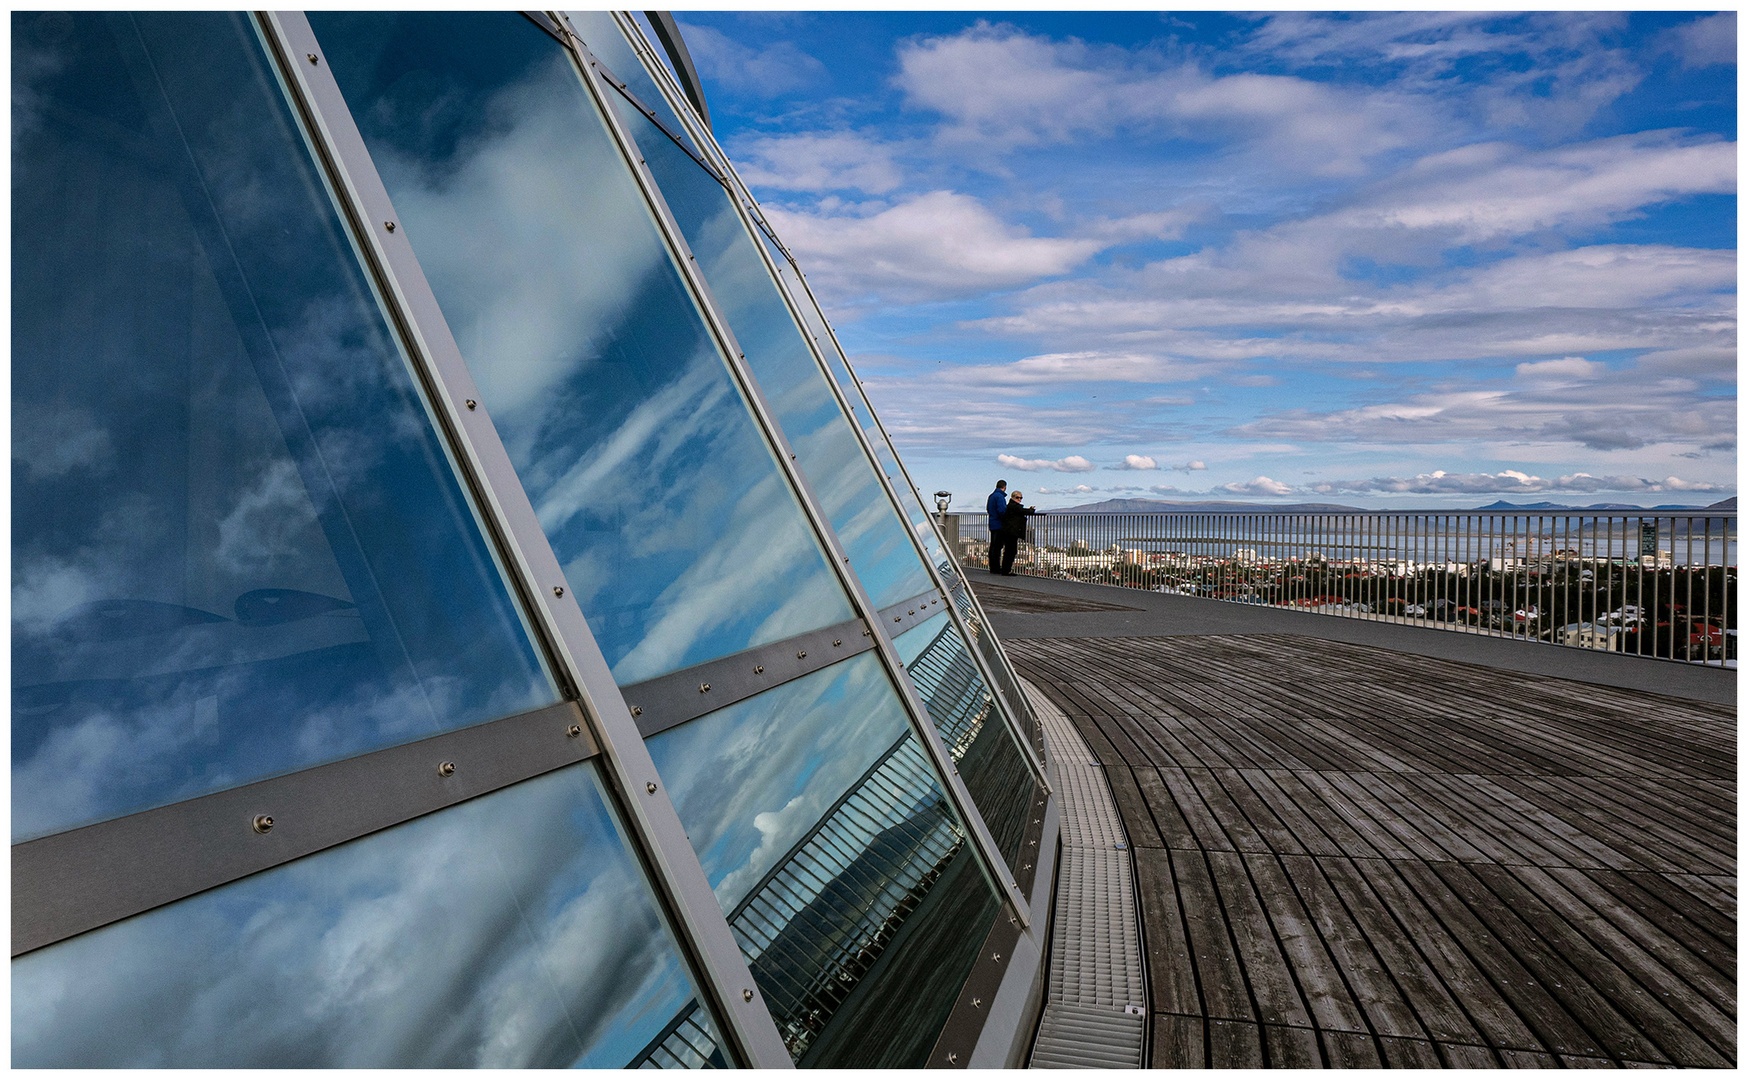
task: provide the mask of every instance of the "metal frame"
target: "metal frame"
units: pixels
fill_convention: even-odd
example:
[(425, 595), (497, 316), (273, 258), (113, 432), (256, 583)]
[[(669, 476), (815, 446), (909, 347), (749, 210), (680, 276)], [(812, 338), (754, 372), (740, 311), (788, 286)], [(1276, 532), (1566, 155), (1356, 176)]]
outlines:
[(598, 755), (599, 751), (574, 702), (560, 704), (337, 761), (17, 844), (12, 849), (12, 952), (15, 956)]
[[(669, 100), (669, 104), (683, 123), (693, 128), (690, 133), (700, 148), (716, 157), (714, 169), (720, 182), (726, 177), (731, 202), (742, 219), (743, 227), (754, 234), (761, 230), (776, 240), (753, 199), (714, 137), (707, 123), (699, 126), (697, 114), (688, 112), (689, 98), (672, 85), (672, 75), (654, 56), (654, 52), (636, 24), (619, 12), (612, 12), (615, 21)], [(864, 457), (889, 500), (929, 577), (943, 594), (950, 593), (951, 588), (918, 540), (900, 496), (882, 467), (862, 425), (855, 418), (853, 410), (817, 343), (807, 331), (796, 300), (777, 271), (764, 244), (758, 242), (755, 235), (753, 244), (766, 264), (768, 273), (791, 312), (791, 316), (844, 418), (862, 449)], [(1048, 775), (1026, 730), (1029, 709), (1023, 702), (1017, 708), (973, 641), (970, 629), (956, 605), (949, 604), (950, 617), (967, 643), (967, 648), (996, 701), (998, 709), (1038, 782), (1047, 792), (1051, 790)], [(967, 588), (966, 595), (976, 610), (999, 655), (1006, 661), (987, 618), (974, 594)], [(880, 431), (900, 469), (904, 468), (882, 426)], [(821, 324), (831, 330), (810, 291), (807, 298), (820, 313)], [(936, 529), (937, 539), (951, 558), (951, 551)], [(1007, 673), (1014, 686), (1018, 686), (1017, 676), (1009, 667)], [(869, 416), (880, 426), (877, 414), (868, 407)], [(925, 517), (935, 529), (934, 518), (925, 509)], [(798, 268), (791, 262), (799, 280), (806, 286)], [(905, 482), (914, 484), (906, 471)], [(857, 391), (867, 409), (866, 398)], [(749, 214), (758, 214), (756, 223)]]
[(714, 296), (633, 139), (620, 124), (592, 55), (562, 13), (554, 13), (569, 37), (574, 60), (604, 122), (634, 176), (720, 350), (752, 416), (766, 438), (778, 464), (856, 612), (873, 627), (873, 638), (891, 683), (898, 692), (913, 731), (935, 769), (957, 817), (970, 836), (981, 867), (1013, 913), (1026, 925), (1026, 901), (987, 829), (903, 665), (880, 616), (864, 586), (849, 567), (849, 558), (815, 499), (784, 432), (777, 423)]
[(404, 232), (395, 230), (396, 213), (306, 18), (299, 11), (258, 16), (266, 36), (274, 45), (286, 81), (355, 227), (358, 241), (390, 307), (404, 322), (406, 345), (447, 428), (464, 471), (479, 490), (482, 508), (498, 530), (509, 567), (534, 600), (531, 611), (557, 661), (555, 666), (572, 685), (602, 755), (604, 771), (677, 940), (691, 962), (698, 991), (707, 997), (735, 1059), (760, 1068), (793, 1066), (622, 695), (574, 597), (486, 410)]

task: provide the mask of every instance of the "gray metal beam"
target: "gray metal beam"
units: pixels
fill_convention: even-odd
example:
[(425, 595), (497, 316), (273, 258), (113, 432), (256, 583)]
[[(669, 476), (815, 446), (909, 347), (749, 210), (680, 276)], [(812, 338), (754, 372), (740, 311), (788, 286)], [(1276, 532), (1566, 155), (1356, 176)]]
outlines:
[(575, 703), (564, 703), (14, 845), (12, 849), (12, 949), (15, 956), (595, 756), (599, 750)]

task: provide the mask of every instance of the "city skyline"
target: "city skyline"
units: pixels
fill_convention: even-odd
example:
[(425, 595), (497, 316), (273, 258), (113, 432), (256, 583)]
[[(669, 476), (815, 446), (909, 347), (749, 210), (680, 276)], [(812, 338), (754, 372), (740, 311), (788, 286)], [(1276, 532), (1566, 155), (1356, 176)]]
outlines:
[(1534, 501), (1706, 505), (1735, 493), (1735, 14), (1309, 14), (687, 13), (681, 19), (721, 140), (802, 263), (919, 485), (955, 491), (954, 508), (975, 507), (998, 475), (1055, 507), (1117, 497), (1395, 506)]

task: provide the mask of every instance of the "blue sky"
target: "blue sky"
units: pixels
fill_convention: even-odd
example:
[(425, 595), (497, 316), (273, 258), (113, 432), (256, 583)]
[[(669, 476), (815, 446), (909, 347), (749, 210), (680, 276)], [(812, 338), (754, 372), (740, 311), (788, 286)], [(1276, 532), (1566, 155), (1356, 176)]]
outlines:
[(1120, 497), (1419, 506), (1528, 501), (1704, 504), (1735, 493), (1736, 15), (1726, 14), (868, 13), (685, 12), (680, 17), (722, 141), (808, 274), (918, 483), (975, 507), (999, 475), (1052, 507)]

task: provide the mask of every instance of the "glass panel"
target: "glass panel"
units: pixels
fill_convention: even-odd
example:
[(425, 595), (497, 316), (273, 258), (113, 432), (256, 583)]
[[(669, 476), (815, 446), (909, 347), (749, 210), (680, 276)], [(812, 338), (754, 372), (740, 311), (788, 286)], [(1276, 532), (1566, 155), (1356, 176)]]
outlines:
[(790, 440), (813, 490), (876, 608), (894, 604), (930, 589), (932, 584), (892, 505), (724, 188), (643, 116), (620, 101), (620, 117), (634, 136), (658, 184), (777, 419)]
[(648, 208), (563, 49), (530, 21), (509, 13), (355, 14), (317, 12), (309, 15), (438, 300), (584, 613), (619, 682), (626, 684), (852, 617), (851, 608), (666, 250)]
[(590, 52), (620, 80), (626, 84), (625, 89), (645, 106), (655, 112), (663, 125), (690, 148), (695, 148), (681, 123), (627, 39), (607, 11), (567, 11), (565, 15)]
[[(976, 956), (960, 947), (966, 935), (976, 950), (997, 905), (923, 753), (910, 733), (899, 699), (874, 653), (837, 664), (656, 736), (647, 743), (713, 887), (793, 1056), (800, 1064), (844, 1067), (868, 1063), (921, 1066)], [(885, 1049), (845, 1033), (881, 1031), (896, 1041)]]
[(994, 700), (951, 618), (944, 611), (903, 633), (894, 643), (979, 812), (1011, 869), (1020, 870), (1020, 850), (1035, 782), (1029, 766), (994, 705)]
[(714, 1024), (703, 1010), (689, 1010), (695, 992), (603, 796), (594, 763), (581, 763), (20, 957), (12, 968), (12, 1064), (24, 1067), (617, 1067), (636, 1060), (683, 1012), (717, 1045)]
[(13, 836), (16, 841), (549, 704), (557, 699), (478, 525), (247, 20), (222, 14), (20, 14), (14, 15), (12, 306), (13, 474)]

